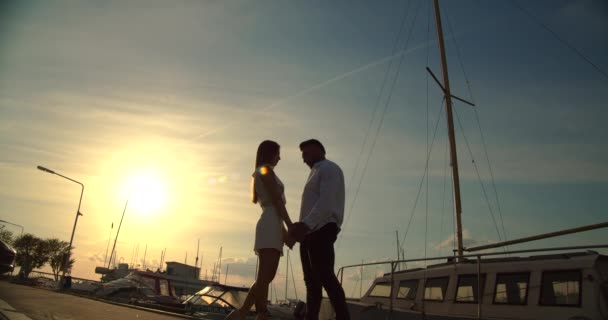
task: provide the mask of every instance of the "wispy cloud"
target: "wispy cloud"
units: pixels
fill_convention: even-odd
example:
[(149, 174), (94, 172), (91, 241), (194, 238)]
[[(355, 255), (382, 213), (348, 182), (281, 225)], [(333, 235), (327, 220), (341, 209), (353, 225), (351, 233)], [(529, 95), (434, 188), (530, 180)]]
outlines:
[[(105, 248), (110, 220), (118, 224), (126, 196), (117, 191), (132, 172), (153, 166), (163, 172), (172, 201), (163, 212), (151, 217), (129, 207), (121, 235), (121, 256), (129, 256), (132, 243), (153, 236), (156, 255), (166, 246), (171, 257), (181, 261), (191, 239), (204, 238), (206, 250), (221, 246), (232, 251), (235, 277), (247, 278), (258, 207), (250, 202), (249, 186), (256, 146), (263, 139), (276, 139), (283, 146), (281, 163), (276, 169), (287, 188), (288, 210), (296, 218), (308, 168), (302, 164), (297, 144), (304, 139), (316, 136), (326, 144), (329, 158), (339, 163), (350, 181), (384, 72), (388, 63), (407, 55), (371, 159), (354, 210), (355, 214), (340, 236), (348, 240), (338, 250), (338, 264), (394, 254), (387, 228), (403, 229), (425, 167), (425, 48), (431, 48), (429, 66), (438, 65), (434, 42), (426, 42), (426, 25), (414, 28), (414, 47), (392, 54), (390, 50), (401, 15), (393, 6), (362, 3), (312, 5), (277, 2), (258, 4), (210, 1), (147, 2), (143, 11), (141, 4), (116, 1), (98, 3), (60, 1), (23, 4), (5, 20), (0, 59), (0, 150), (0, 206), (8, 220), (20, 220), (31, 233), (70, 235), (79, 187), (34, 169), (40, 164), (85, 182), (86, 188), (75, 240), (79, 272), (90, 274)], [(570, 76), (576, 66), (560, 61), (550, 64), (556, 53), (541, 46), (535, 57), (523, 57), (514, 34), (527, 33), (528, 24), (512, 24), (506, 11), (492, 15), (493, 6), (450, 7), (457, 41), (473, 84), (482, 119), (489, 120), (488, 149), (498, 189), (516, 183), (533, 185), (604, 184), (608, 176), (601, 94), (603, 88)], [(604, 46), (594, 35), (606, 23), (602, 17), (604, 5), (597, 7), (567, 1), (554, 22), (571, 31), (580, 27), (588, 37), (573, 38), (601, 58)], [(443, 180), (446, 167), (443, 117), (430, 165), (431, 183)], [(527, 210), (556, 202), (548, 196), (533, 199), (517, 194), (503, 203), (504, 207)], [(478, 178), (462, 140), (458, 138), (462, 182), (469, 186)], [(490, 180), (479, 139), (468, 136), (484, 184)], [(421, 232), (411, 231), (408, 256), (423, 247)], [(438, 88), (430, 86), (432, 113), (439, 109), (441, 97)], [(539, 71), (545, 67), (561, 73), (559, 82)], [(448, 248), (453, 238), (427, 244), (436, 249)], [(567, 208), (557, 208), (556, 219), (572, 220)], [(584, 206), (600, 212), (596, 199), (585, 198)], [(471, 218), (486, 210), (470, 203)], [(453, 83), (458, 92), (464, 92), (464, 79)], [(475, 118), (463, 111), (465, 126)], [(556, 13), (555, 8), (540, 8), (544, 14)], [(442, 204), (430, 199), (430, 208)], [(450, 61), (457, 62), (450, 47)], [(346, 199), (354, 199), (352, 187)], [(508, 73), (513, 68), (526, 74)], [(455, 69), (451, 77), (461, 77)]]
[[(492, 243), (492, 241), (481, 239), (477, 239), (473, 238), (469, 230), (467, 229), (462, 230), (463, 244), (464, 248), (471, 247), (486, 244)], [(456, 247), (456, 234), (449, 235), (449, 237), (438, 243), (433, 245), (433, 249), (434, 249), (440, 252), (449, 249)]]

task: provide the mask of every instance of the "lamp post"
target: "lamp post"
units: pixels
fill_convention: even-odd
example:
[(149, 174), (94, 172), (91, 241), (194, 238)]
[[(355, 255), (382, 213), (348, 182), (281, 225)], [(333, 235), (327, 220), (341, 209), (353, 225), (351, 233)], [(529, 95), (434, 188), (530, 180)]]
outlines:
[(9, 222), (4, 220), (0, 220), (0, 223), (10, 224), (11, 225), (16, 226), (21, 228), (21, 235), (23, 235), (24, 230), (23, 226)]
[(41, 166), (37, 166), (38, 169), (45, 172), (56, 175), (76, 183), (81, 186), (81, 193), (80, 198), (71, 236), (67, 255), (64, 255), (64, 261), (62, 273), (62, 283), (65, 278), (65, 275), (68, 263), (70, 259), (73, 240), (78, 219), (78, 217), (82, 215), (80, 211), (81, 204), (84, 190), (84, 185), (80, 182), (70, 178), (62, 175), (54, 171), (47, 168)]

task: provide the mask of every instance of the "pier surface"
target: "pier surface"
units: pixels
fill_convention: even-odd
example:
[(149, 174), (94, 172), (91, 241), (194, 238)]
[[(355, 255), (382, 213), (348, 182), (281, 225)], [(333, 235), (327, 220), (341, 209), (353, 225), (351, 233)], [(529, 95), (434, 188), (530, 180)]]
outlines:
[(18, 319), (49, 320), (89, 320), (122, 319), (153, 320), (160, 320), (183, 319), (182, 317), (163, 314), (117, 305), (95, 300), (58, 292), (50, 290), (14, 284), (4, 281), (0, 281), (0, 319)]

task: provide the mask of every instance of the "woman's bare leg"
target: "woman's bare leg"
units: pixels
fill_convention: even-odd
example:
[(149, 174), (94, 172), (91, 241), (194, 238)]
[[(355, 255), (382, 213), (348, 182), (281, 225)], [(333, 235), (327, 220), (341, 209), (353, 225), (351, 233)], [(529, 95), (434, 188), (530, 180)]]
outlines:
[(260, 265), (256, 282), (256, 290), (255, 299), (256, 311), (259, 313), (263, 313), (267, 312), (267, 307), (268, 291), (269, 285), (274, 278), (277, 270), (280, 257), (280, 252), (275, 249), (262, 249), (259, 251)]
[(260, 249), (258, 253), (260, 262), (256, 282), (252, 285), (246, 298), (242, 306), (239, 310), (241, 315), (244, 317), (249, 311), (255, 302), (257, 312), (266, 312), (267, 310), (268, 288), (270, 283), (275, 277), (279, 262), (280, 256), (280, 252), (275, 249)]

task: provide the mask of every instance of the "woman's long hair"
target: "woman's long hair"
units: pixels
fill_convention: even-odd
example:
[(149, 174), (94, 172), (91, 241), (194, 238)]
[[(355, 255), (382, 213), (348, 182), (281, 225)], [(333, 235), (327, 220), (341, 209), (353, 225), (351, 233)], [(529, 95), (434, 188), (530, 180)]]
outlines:
[[(255, 171), (264, 164), (268, 164), (272, 159), (280, 150), (280, 145), (273, 141), (269, 140), (265, 140), (258, 146), (255, 163)], [(258, 199), (257, 195), (255, 191), (254, 178), (252, 178), (251, 188), (252, 194), (252, 199), (253, 203), (257, 203)]]

